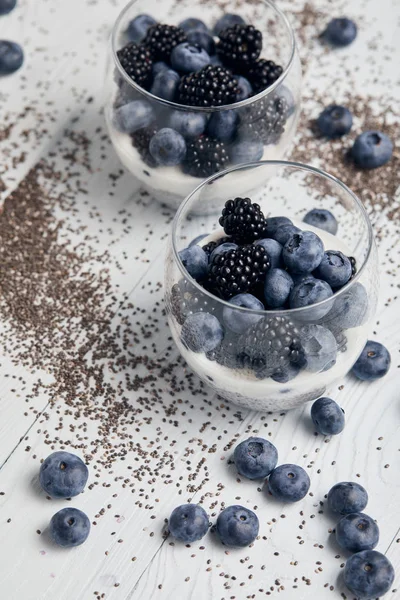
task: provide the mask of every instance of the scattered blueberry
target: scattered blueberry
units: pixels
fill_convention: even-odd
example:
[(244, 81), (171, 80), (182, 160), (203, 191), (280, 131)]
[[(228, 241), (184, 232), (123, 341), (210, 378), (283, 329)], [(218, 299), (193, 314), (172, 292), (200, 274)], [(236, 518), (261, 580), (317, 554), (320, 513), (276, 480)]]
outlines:
[(344, 286), (350, 279), (352, 275), (352, 267), (349, 258), (339, 251), (329, 250), (324, 253), (322, 260), (314, 273), (316, 278), (323, 280), (329, 284), (333, 288), (338, 288)]
[(180, 81), (180, 75), (173, 70), (169, 69), (167, 70), (161, 70), (154, 78), (150, 91), (154, 96), (170, 101), (174, 101)]
[(79, 494), (84, 490), (88, 477), (88, 469), (84, 462), (76, 455), (62, 451), (57, 451), (48, 456), (41, 465), (39, 476), (40, 485), (47, 494), (53, 498), (68, 498), (73, 497)]
[(347, 108), (339, 105), (330, 105), (321, 112), (316, 122), (317, 127), (322, 135), (330, 139), (338, 138), (350, 132), (353, 123), (352, 114)]
[(279, 383), (286, 383), (290, 381), (296, 377), (299, 373), (302, 368), (302, 365), (293, 363), (289, 363), (289, 364), (281, 366), (272, 376), (273, 380)]
[(271, 237), (283, 246), (284, 246), (291, 236), (296, 233), (301, 233), (300, 229), (292, 224), (287, 223), (279, 226), (276, 230), (271, 236)]
[(188, 139), (198, 137), (204, 133), (207, 121), (207, 118), (205, 114), (201, 113), (188, 112), (179, 110), (175, 110), (170, 113), (169, 118), (168, 126), (181, 134), (184, 138)]
[(195, 280), (200, 281), (206, 277), (208, 272), (208, 257), (205, 251), (199, 245), (192, 245), (179, 252), (179, 256), (186, 270)]
[(337, 435), (344, 429), (345, 421), (344, 412), (338, 404), (330, 398), (322, 397), (314, 402), (311, 408), (311, 417), (317, 432), (323, 435)]
[(198, 71), (210, 63), (210, 57), (204, 49), (198, 46), (192, 45), (187, 41), (176, 46), (173, 50), (171, 56), (171, 64), (174, 69), (183, 73), (188, 73)]
[(296, 107), (295, 100), (293, 94), (289, 88), (285, 85), (281, 85), (278, 89), (275, 90), (276, 95), (280, 98), (284, 99), (287, 105), (286, 116), (289, 117), (294, 113)]
[(222, 254), (231, 250), (234, 250), (238, 248), (237, 244), (235, 244), (231, 242), (226, 242), (222, 244), (221, 244), (214, 249), (211, 254), (209, 260), (210, 264), (211, 264), (217, 255)]
[(170, 128), (161, 128), (151, 139), (149, 147), (151, 155), (159, 165), (174, 166), (182, 162), (186, 154), (186, 144), (182, 135)]
[(182, 29), (187, 33), (191, 31), (192, 30), (202, 30), (207, 32), (209, 30), (208, 29), (205, 23), (201, 20), (197, 18), (191, 17), (193, 18), (187, 18), (180, 22), (178, 26)]
[(11, 41), (4, 40), (0, 40), (0, 75), (5, 75), (10, 74), (18, 70), (23, 64), (24, 56), (22, 48), (19, 44)]
[(170, 68), (167, 63), (166, 63), (162, 61), (159, 61), (154, 63), (152, 68), (153, 74), (154, 77), (158, 75), (160, 72), (170, 70)]
[(244, 25), (245, 23), (244, 19), (240, 15), (229, 13), (225, 13), (216, 23), (214, 27), (213, 31), (217, 36), (223, 30), (227, 28), (233, 27), (235, 25)]
[(240, 164), (248, 162), (255, 162), (259, 161), (262, 157), (264, 152), (264, 148), (262, 140), (241, 140), (232, 145), (230, 152), (230, 158), (232, 164)]
[(288, 224), (293, 224), (291, 220), (288, 218), (283, 216), (280, 216), (276, 217), (271, 217), (267, 218), (266, 223), (265, 234), (267, 238), (272, 237), (272, 236), (281, 225)]
[(315, 324), (302, 327), (300, 332), (301, 342), (307, 363), (305, 368), (311, 372), (322, 372), (328, 370), (336, 363), (337, 351), (337, 346), (335, 338), (332, 332), (321, 326)]
[[(225, 306), (223, 309), (223, 321), (227, 328), (238, 334), (243, 334), (252, 326), (256, 324), (262, 317), (262, 315), (239, 311), (235, 309), (231, 309)], [(261, 301), (251, 294), (247, 293), (241, 293), (231, 298), (228, 302), (234, 306), (238, 306), (256, 311), (260, 311), (264, 310), (264, 306)]]
[(224, 333), (221, 325), (218, 319), (212, 314), (204, 313), (196, 313), (187, 317), (182, 327), (181, 338), (183, 344), (190, 350), (194, 352), (208, 352), (215, 349), (220, 343), (224, 337)]
[(340, 482), (332, 487), (328, 494), (327, 499), (328, 505), (331, 510), (342, 515), (346, 515), (352, 513), (362, 512), (367, 505), (368, 501), (368, 494), (364, 487), (357, 483), (353, 482)]
[(281, 269), (276, 268), (269, 270), (266, 276), (264, 286), (264, 293), (267, 304), (269, 308), (278, 308), (284, 306), (289, 297), (290, 293), (294, 286), (294, 282), (289, 273)]
[(209, 32), (199, 29), (195, 29), (188, 32), (187, 39), (190, 44), (199, 46), (205, 50), (209, 56), (215, 55), (216, 49), (215, 42), (213, 36)]
[(329, 23), (323, 34), (323, 38), (333, 45), (340, 47), (346, 46), (352, 43), (355, 39), (357, 35), (357, 27), (353, 20), (346, 18), (334, 18)]
[(202, 234), (198, 236), (191, 241), (189, 245), (189, 247), (191, 247), (198, 244), (198, 243), (210, 235), (207, 232), (206, 234)]
[(213, 113), (207, 125), (207, 133), (214, 138), (224, 142), (230, 142), (235, 138), (238, 121), (238, 115), (236, 110), (228, 110), (226, 111)]
[(68, 507), (61, 510), (54, 514), (50, 522), (49, 528), (50, 534), (55, 543), (63, 547), (75, 547), (84, 543), (88, 537), (91, 525), (87, 515), (78, 509)]
[(278, 453), (276, 447), (271, 443), (263, 438), (255, 437), (251, 437), (237, 445), (234, 451), (234, 462), (239, 474), (249, 479), (257, 479), (266, 478), (276, 466), (278, 459)]
[(379, 538), (379, 528), (373, 519), (364, 513), (351, 513), (344, 516), (339, 522), (336, 527), (336, 540), (341, 548), (353, 552), (358, 552), (366, 550), (371, 550), (378, 544)]
[(145, 38), (149, 28), (156, 24), (157, 22), (154, 18), (149, 15), (145, 14), (141, 14), (136, 17), (130, 21), (127, 30), (127, 34), (130, 42), (140, 43)]
[(388, 350), (379, 342), (368, 340), (360, 356), (352, 368), (352, 373), (358, 378), (364, 381), (373, 381), (381, 378), (386, 375), (390, 367), (391, 361), (391, 356)]
[(302, 221), (310, 225), (321, 229), (333, 235), (336, 235), (338, 228), (338, 224), (336, 219), (330, 211), (326, 209), (320, 209), (316, 208), (311, 210), (307, 213)]
[(324, 324), (332, 330), (347, 329), (360, 326), (365, 322), (368, 311), (368, 296), (365, 288), (360, 282), (355, 282), (349, 289), (339, 293), (336, 297), (332, 308), (324, 319)]
[(310, 485), (310, 480), (308, 475), (302, 467), (292, 464), (283, 464), (274, 469), (270, 475), (268, 481), (268, 488), (272, 495), (279, 500), (285, 502), (296, 502), (305, 497), (308, 492)]
[(270, 258), (271, 265), (271, 269), (280, 268), (282, 265), (282, 259), (281, 257), (283, 248), (281, 244), (275, 240), (271, 238), (264, 239), (255, 241), (255, 245), (260, 245), (264, 247), (268, 254)]
[(176, 507), (172, 512), (168, 522), (169, 533), (176, 539), (185, 543), (190, 543), (202, 539), (208, 530), (209, 524), (209, 517), (203, 508), (197, 504), (186, 504)]
[(293, 234), (286, 243), (283, 249), (282, 255), (284, 262), (288, 269), (294, 273), (309, 273), (315, 270), (322, 260), (324, 253), (324, 247), (320, 238), (312, 232), (308, 231)]
[(394, 581), (395, 573), (392, 564), (386, 556), (376, 551), (370, 550), (366, 550), (353, 555), (347, 560), (344, 572), (344, 580), (345, 584), (351, 592), (361, 600), (373, 600), (386, 594), (390, 589)]
[(120, 131), (129, 134), (149, 126), (155, 119), (154, 111), (150, 103), (143, 100), (135, 100), (116, 109), (114, 115), (115, 124)]
[(257, 515), (252, 511), (240, 505), (234, 505), (226, 508), (219, 514), (216, 524), (216, 532), (224, 545), (236, 547), (245, 547), (255, 541), (259, 531), (259, 521)]
[(17, 0), (0, 0), (0, 15), (4, 15), (10, 13), (15, 7), (17, 3)]
[[(290, 308), (295, 309), (313, 305), (332, 297), (333, 292), (329, 284), (324, 281), (313, 278), (307, 277), (302, 281), (295, 285), (290, 294), (289, 303), (290, 301)], [(321, 319), (332, 309), (332, 303), (326, 303), (318, 307), (314, 307), (308, 311), (304, 311), (303, 319), (308, 321)]]
[(235, 79), (237, 80), (238, 84), (238, 89), (237, 100), (238, 102), (244, 100), (248, 98), (252, 95), (253, 91), (252, 87), (249, 81), (244, 77), (240, 75), (235, 75)]
[(364, 169), (372, 169), (385, 165), (390, 159), (393, 152), (393, 144), (390, 138), (384, 133), (377, 131), (369, 131), (363, 133), (357, 137), (351, 150), (351, 156), (357, 166)]

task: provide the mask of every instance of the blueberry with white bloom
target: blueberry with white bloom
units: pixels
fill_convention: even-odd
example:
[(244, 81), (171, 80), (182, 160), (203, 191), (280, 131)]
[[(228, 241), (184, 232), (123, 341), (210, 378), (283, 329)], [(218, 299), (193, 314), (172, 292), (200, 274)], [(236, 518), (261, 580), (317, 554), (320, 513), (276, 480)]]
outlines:
[(149, 126), (155, 119), (155, 115), (152, 107), (149, 102), (142, 100), (135, 100), (116, 109), (114, 115), (114, 121), (118, 129), (123, 132), (129, 134)]
[(368, 340), (360, 356), (352, 368), (352, 373), (358, 378), (363, 381), (374, 381), (383, 377), (387, 374), (391, 364), (391, 355), (385, 346), (378, 342), (372, 340)]
[(179, 252), (179, 257), (188, 273), (196, 280), (199, 281), (203, 280), (207, 276), (208, 270), (208, 257), (205, 251), (199, 245), (192, 245)]
[(284, 246), (282, 256), (285, 264), (290, 271), (297, 274), (304, 273), (309, 273), (315, 270), (322, 260), (324, 253), (324, 247), (321, 239), (315, 233), (308, 231), (304, 231), (299, 233), (294, 233), (288, 240)]
[(223, 545), (235, 547), (245, 547), (255, 541), (259, 531), (259, 521), (257, 515), (252, 511), (240, 505), (234, 505), (226, 508), (219, 514), (216, 524), (216, 532)]
[(176, 131), (170, 128), (162, 128), (151, 138), (149, 146), (150, 153), (157, 163), (158, 165), (169, 166), (174, 166), (180, 164), (183, 160), (186, 154), (186, 145), (184, 137)]
[[(240, 334), (244, 334), (248, 329), (256, 324), (263, 316), (258, 314), (253, 314), (250, 312), (239, 311), (234, 308), (231, 309), (225, 306), (223, 309), (223, 321), (226, 327), (235, 333)], [(261, 301), (251, 294), (247, 293), (242, 293), (232, 297), (229, 301), (230, 304), (255, 311), (260, 311), (264, 310), (264, 306)]]
[(161, 70), (154, 78), (150, 91), (153, 95), (166, 100), (170, 101), (174, 101), (180, 81), (180, 75), (173, 70), (169, 69), (167, 70)]
[(149, 15), (145, 14), (141, 14), (136, 17), (130, 21), (127, 29), (127, 33), (128, 37), (131, 42), (139, 43), (143, 41), (147, 34), (149, 28), (156, 24), (157, 22), (154, 18)]
[(84, 489), (87, 482), (89, 473), (86, 465), (81, 458), (71, 453), (63, 451), (56, 451), (47, 457), (40, 467), (39, 480), (42, 488), (47, 494), (53, 498), (68, 498), (73, 497), (81, 493)]
[(351, 150), (351, 156), (356, 165), (363, 169), (373, 169), (384, 165), (391, 159), (393, 152), (393, 144), (390, 138), (384, 133), (377, 131), (367, 131), (357, 137)]
[(310, 486), (310, 480), (308, 475), (302, 467), (292, 464), (283, 464), (274, 469), (270, 475), (268, 481), (268, 488), (272, 495), (278, 500), (285, 502), (296, 502), (305, 497), (309, 490)]
[(206, 115), (203, 113), (190, 112), (178, 110), (174, 110), (169, 114), (168, 126), (181, 134), (184, 138), (188, 139), (198, 137), (204, 133), (206, 127), (207, 119)]
[(344, 571), (344, 581), (346, 586), (355, 596), (361, 600), (373, 600), (386, 594), (390, 589), (393, 583), (395, 576), (394, 568), (389, 560), (385, 555), (373, 550), (366, 550), (355, 554), (348, 559)]
[(204, 67), (210, 63), (210, 57), (204, 49), (198, 46), (190, 44), (189, 41), (176, 45), (171, 54), (171, 64), (174, 70), (184, 73), (189, 73), (201, 70)]
[(50, 535), (54, 542), (58, 545), (66, 548), (79, 546), (85, 542), (89, 535), (91, 526), (87, 515), (80, 510), (72, 507), (67, 507), (57, 512), (52, 518), (50, 522), (49, 529)]
[(197, 504), (191, 504), (189, 503), (176, 507), (173, 511), (168, 521), (168, 528), (171, 535), (176, 539), (185, 543), (190, 543), (202, 539), (207, 532), (209, 527), (209, 519), (207, 514), (203, 508)]
[(325, 252), (321, 261), (314, 273), (315, 277), (328, 283), (333, 288), (338, 288), (344, 286), (350, 279), (352, 275), (352, 266), (349, 258), (339, 251), (333, 250), (329, 250)]
[(350, 132), (353, 123), (352, 114), (347, 108), (339, 105), (330, 105), (322, 111), (317, 119), (316, 124), (321, 134), (330, 139), (338, 138)]
[(293, 280), (289, 273), (281, 269), (274, 268), (269, 270), (266, 276), (264, 284), (264, 295), (269, 308), (278, 308), (285, 305), (294, 286)]
[(243, 476), (249, 479), (257, 479), (266, 478), (276, 466), (278, 459), (278, 453), (276, 447), (269, 441), (259, 437), (250, 437), (236, 446), (234, 452), (234, 463), (239, 473)]
[(342, 18), (335, 18), (331, 20), (322, 35), (324, 39), (333, 45), (339, 47), (343, 47), (352, 43), (355, 39), (357, 35), (357, 25), (350, 19), (344, 17)]
[(283, 246), (275, 240), (271, 238), (267, 238), (263, 239), (254, 241), (255, 245), (259, 245), (264, 247), (270, 258), (271, 265), (270, 269), (281, 268), (282, 266), (282, 259), (281, 255), (282, 255)]
[(235, 136), (239, 117), (238, 116), (237, 111), (231, 110), (220, 112), (215, 112), (210, 119), (207, 126), (207, 133), (214, 138), (224, 142), (231, 142)]
[(181, 336), (181, 340), (184, 346), (190, 350), (197, 353), (205, 352), (209, 352), (215, 349), (220, 344), (224, 337), (224, 331), (217, 317), (208, 313), (202, 312), (189, 315), (182, 326)]
[(336, 540), (341, 548), (353, 552), (360, 552), (366, 550), (371, 550), (378, 544), (379, 538), (379, 528), (373, 519), (364, 513), (351, 513), (344, 516), (336, 526)]
[(355, 482), (340, 482), (333, 486), (328, 493), (327, 500), (329, 508), (334, 512), (344, 515), (363, 511), (367, 505), (368, 501), (368, 494), (364, 487)]
[(333, 400), (323, 396), (314, 402), (311, 408), (311, 417), (317, 432), (323, 435), (336, 435), (343, 431), (345, 423), (344, 412), (338, 404)]

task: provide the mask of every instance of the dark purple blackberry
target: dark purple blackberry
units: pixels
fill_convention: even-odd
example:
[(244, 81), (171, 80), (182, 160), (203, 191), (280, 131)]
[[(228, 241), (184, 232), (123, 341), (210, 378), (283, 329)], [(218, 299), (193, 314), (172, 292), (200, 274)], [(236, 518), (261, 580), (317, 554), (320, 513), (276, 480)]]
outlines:
[(173, 285), (171, 291), (169, 299), (172, 313), (178, 322), (178, 323), (182, 325), (188, 316), (200, 312), (205, 312), (218, 316), (220, 309), (218, 302), (211, 299), (205, 294), (200, 291), (187, 280), (184, 279)]
[(157, 24), (150, 27), (143, 42), (149, 50), (154, 61), (162, 60), (166, 62), (169, 62), (172, 51), (177, 45), (187, 41), (187, 36), (184, 30), (175, 26), (164, 24)]
[(252, 243), (254, 240), (262, 238), (265, 229), (266, 221), (264, 215), (261, 210), (259, 205), (251, 202), (250, 198), (242, 198), (238, 197), (233, 200), (228, 200), (225, 204), (219, 222), (228, 236), (234, 236), (237, 241), (243, 243)]
[(150, 125), (149, 127), (141, 129), (131, 134), (132, 143), (138, 151), (143, 161), (149, 166), (153, 168), (157, 167), (157, 163), (152, 156), (149, 150), (149, 144), (151, 139), (157, 131), (157, 127), (154, 125)]
[(262, 280), (270, 267), (270, 259), (264, 248), (260, 246), (248, 245), (250, 246), (240, 246), (236, 249), (217, 255), (214, 259), (210, 266), (209, 277), (211, 285), (214, 285), (221, 298), (228, 300), (233, 296), (239, 293), (248, 292)]
[(202, 136), (187, 144), (186, 157), (182, 164), (183, 171), (192, 176), (202, 178), (208, 177), (224, 169), (227, 165), (229, 158), (227, 150), (224, 142), (215, 139), (207, 136)]
[(353, 257), (348, 257), (350, 261), (352, 269), (352, 277), (351, 277), (352, 279), (357, 272), (357, 268), (356, 259)]
[(246, 73), (250, 64), (255, 62), (260, 55), (262, 48), (262, 33), (251, 25), (242, 25), (238, 24), (231, 27), (227, 28), (220, 32), (219, 36), (220, 40), (217, 46), (217, 52), (225, 65), (232, 67), (241, 72), (246, 69)]
[(271, 85), (280, 77), (283, 71), (283, 68), (270, 60), (263, 59), (259, 59), (252, 65), (247, 72), (247, 77), (252, 85), (254, 92), (258, 93), (269, 87)]
[(205, 107), (226, 105), (235, 102), (238, 90), (237, 85), (237, 81), (229, 70), (220, 66), (207, 65), (201, 70), (182, 77), (179, 87), (179, 102), (184, 105)]
[(127, 74), (140, 86), (146, 88), (150, 83), (152, 75), (152, 67), (153, 63), (150, 51), (147, 47), (142, 44), (138, 45), (132, 42), (130, 42), (116, 53), (121, 65)]
[[(242, 123), (238, 130), (239, 137), (246, 139), (259, 139), (265, 144), (272, 144), (277, 143), (284, 131), (288, 113), (288, 106), (286, 100), (281, 97), (274, 97), (265, 99), (261, 102), (263, 111), (259, 109), (254, 110), (252, 114), (245, 114), (244, 117), (252, 120)], [(258, 114), (259, 118), (252, 119)]]

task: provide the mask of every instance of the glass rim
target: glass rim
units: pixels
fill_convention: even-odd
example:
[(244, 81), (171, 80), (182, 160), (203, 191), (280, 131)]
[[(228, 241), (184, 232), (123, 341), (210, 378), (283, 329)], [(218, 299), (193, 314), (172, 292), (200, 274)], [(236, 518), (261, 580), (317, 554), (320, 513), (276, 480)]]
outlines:
[[(203, 181), (183, 200), (174, 217), (170, 238), (172, 245), (174, 258), (182, 275), (186, 279), (203, 294), (225, 307), (245, 313), (256, 314), (267, 317), (286, 316), (294, 317), (327, 305), (351, 289), (360, 278), (364, 271), (368, 262), (372, 251), (374, 240), (372, 225), (362, 202), (355, 193), (336, 177), (318, 168), (298, 162), (278, 160), (268, 160), (237, 165), (226, 169), (215, 174)], [(294, 170), (302, 170), (326, 179), (336, 184), (349, 196), (359, 209), (366, 225), (368, 233), (368, 247), (366, 255), (362, 264), (355, 275), (338, 291), (328, 298), (308, 306), (290, 309), (256, 310), (234, 305), (227, 301), (217, 297), (201, 286), (186, 270), (180, 258), (176, 243), (178, 226), (182, 213), (193, 197), (205, 186), (220, 178), (233, 172), (264, 166), (288, 167)]]
[(270, 0), (258, 0), (273, 10), (283, 21), (290, 38), (290, 57), (280, 77), (270, 86), (256, 95), (236, 103), (210, 107), (197, 107), (181, 104), (160, 98), (152, 94), (134, 82), (127, 74), (121, 65), (117, 55), (117, 36), (122, 22), (126, 14), (138, 0), (130, 0), (130, 2), (122, 9), (113, 26), (111, 38), (111, 46), (114, 63), (125, 82), (151, 100), (172, 108), (179, 110), (184, 110), (192, 112), (210, 113), (219, 112), (245, 107), (250, 105), (273, 93), (278, 86), (285, 80), (292, 66), (296, 51), (296, 42), (293, 29), (286, 15)]

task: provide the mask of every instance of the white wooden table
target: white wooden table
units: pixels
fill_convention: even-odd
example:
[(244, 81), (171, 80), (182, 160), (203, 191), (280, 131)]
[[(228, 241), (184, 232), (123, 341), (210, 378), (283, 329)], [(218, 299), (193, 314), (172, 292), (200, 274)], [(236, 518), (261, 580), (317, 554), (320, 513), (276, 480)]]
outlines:
[[(286, 414), (264, 415), (242, 411), (217, 399), (193, 377), (191, 391), (185, 378), (180, 391), (171, 396), (171, 376), (178, 381), (188, 375), (182, 362), (176, 364), (177, 350), (165, 352), (169, 344), (167, 324), (158, 307), (158, 334), (147, 343), (155, 343), (154, 355), (165, 356), (172, 369), (157, 381), (158, 392), (153, 396), (126, 388), (125, 372), (114, 373), (110, 361), (105, 362), (104, 377), (111, 387), (118, 385), (136, 411), (108, 437), (109, 452), (118, 451), (121, 431), (132, 435), (125, 459), (105, 465), (106, 447), (97, 446), (98, 455), (90, 462), (90, 487), (72, 503), (86, 512), (94, 524), (87, 543), (71, 551), (53, 547), (45, 531), (52, 514), (68, 503), (48, 500), (39, 489), (36, 478), (41, 460), (54, 449), (79, 447), (82, 434), (88, 448), (99, 434), (93, 403), (77, 421), (61, 396), (53, 405), (45, 391), (25, 402), (36, 382), (52, 376), (13, 362), (13, 348), (0, 346), (0, 597), (9, 600), (170, 599), (219, 600), (273, 597), (310, 600), (349, 597), (339, 576), (346, 558), (329, 535), (335, 521), (320, 505), (332, 484), (344, 480), (357, 480), (369, 490), (370, 500), (366, 512), (377, 519), (381, 534), (378, 549), (392, 559), (398, 575), (389, 598), (400, 598), (399, 365), (400, 302), (398, 298), (399, 226), (386, 216), (399, 202), (399, 195), (380, 211), (369, 209), (380, 238), (381, 276), (380, 303), (372, 336), (386, 344), (392, 353), (392, 369), (384, 379), (368, 385), (348, 377), (329, 393), (346, 409), (347, 425), (343, 434), (330, 440), (314, 435), (308, 416), (309, 407)], [(150, 329), (152, 308), (162, 299), (163, 250), (172, 214), (135, 189), (131, 176), (122, 170), (111, 146), (106, 139), (102, 115), (103, 75), (109, 32), (125, 0), (21, 0), (13, 14), (0, 19), (0, 37), (22, 42), (27, 58), (21, 72), (0, 80), (0, 129), (14, 120), (8, 137), (0, 135), (1, 176), (6, 188), (1, 194), (3, 201), (42, 157), (52, 159), (62, 172), (68, 163), (67, 153), (58, 151), (57, 141), (74, 149), (74, 143), (65, 141), (64, 129), (87, 133), (92, 174), (80, 164), (80, 190), (75, 193), (75, 212), (56, 210), (64, 230), (80, 221), (87, 229), (69, 236), (94, 248), (99, 255), (107, 249), (115, 317), (111, 326), (117, 329), (122, 314), (134, 323), (133, 330)], [(311, 1), (309, 6), (322, 8), (321, 18), (310, 17), (302, 0), (280, 0), (280, 4), (298, 28), (302, 22), (309, 37), (301, 46), (305, 73), (304, 96), (320, 84), (332, 102), (345, 92), (382, 97), (386, 91), (400, 100), (398, 67), (400, 4), (398, 0)], [(189, 548), (162, 538), (164, 520), (176, 505), (189, 500), (201, 501), (214, 520), (222, 504), (240, 503), (251, 508), (256, 506), (260, 521), (260, 538), (250, 549), (227, 551), (210, 535)], [(233, 443), (257, 432), (277, 444), (281, 462), (295, 462), (307, 468), (312, 482), (310, 495), (297, 505), (287, 506), (271, 501), (257, 484), (240, 479), (228, 461)], [(360, 22), (359, 40), (350, 48), (339, 52), (354, 78), (337, 73), (337, 56), (324, 52), (314, 34), (326, 21), (326, 15), (341, 16), (344, 12)], [(129, 340), (136, 352), (143, 352), (146, 340)], [(330, 170), (320, 155), (308, 158)], [(149, 0), (149, 12), (156, 12), (156, 0)], [(33, 109), (15, 119), (29, 105)], [(14, 159), (27, 152), (21, 163)], [(82, 421), (88, 422), (83, 435)]]

